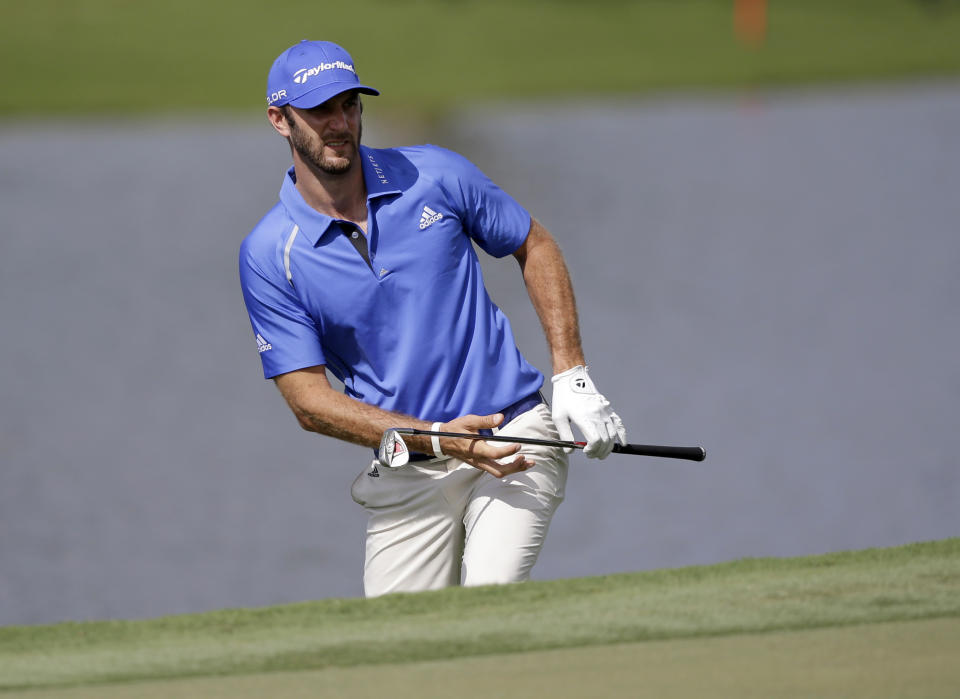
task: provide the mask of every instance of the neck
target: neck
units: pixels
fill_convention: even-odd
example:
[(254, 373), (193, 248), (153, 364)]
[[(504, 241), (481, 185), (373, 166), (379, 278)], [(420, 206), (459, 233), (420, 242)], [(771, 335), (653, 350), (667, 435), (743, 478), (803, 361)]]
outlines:
[(343, 174), (333, 175), (317, 169), (294, 153), (294, 169), (296, 176), (296, 187), (306, 203), (319, 212), (331, 217), (355, 222), (365, 230), (367, 214), (366, 201), (366, 188), (359, 159), (355, 160), (350, 169)]

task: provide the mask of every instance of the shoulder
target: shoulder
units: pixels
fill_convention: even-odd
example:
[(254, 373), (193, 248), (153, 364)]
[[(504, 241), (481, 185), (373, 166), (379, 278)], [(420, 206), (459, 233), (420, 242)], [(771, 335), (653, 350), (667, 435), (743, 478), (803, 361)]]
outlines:
[(410, 161), (423, 172), (440, 174), (445, 173), (459, 174), (476, 170), (476, 166), (461, 154), (443, 147), (431, 144), (408, 146), (392, 149)]
[(282, 274), (282, 253), (286, 240), (292, 232), (295, 225), (282, 204), (278, 202), (254, 227), (243, 241), (240, 247), (239, 259), (241, 270), (255, 270), (267, 276), (272, 272)]
[(452, 183), (471, 180), (484, 177), (483, 173), (469, 160), (457, 152), (432, 144), (424, 144), (382, 148), (361, 147), (368, 179), (377, 178), (384, 184), (388, 180), (402, 191), (406, 191), (418, 185), (438, 184), (444, 186)]
[(446, 192), (457, 200), (465, 199), (464, 192), (478, 189), (487, 178), (469, 159), (458, 153), (443, 147), (430, 144), (393, 148), (397, 155), (411, 164), (417, 170), (417, 180), (421, 185), (437, 187)]

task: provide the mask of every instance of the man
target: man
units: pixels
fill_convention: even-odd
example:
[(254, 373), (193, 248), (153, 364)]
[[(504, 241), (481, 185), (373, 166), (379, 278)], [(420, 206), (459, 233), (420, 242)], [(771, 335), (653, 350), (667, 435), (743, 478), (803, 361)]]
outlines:
[[(240, 255), (241, 284), (266, 377), (273, 379), (304, 429), (375, 448), (385, 430), (393, 427), (571, 440), (573, 423), (587, 438), (586, 457), (606, 458), (616, 440), (626, 443), (624, 425), (590, 380), (582, 352), (573, 293), (564, 260), (550, 233), (463, 157), (433, 145), (377, 150), (361, 146), (361, 94), (378, 95), (376, 90), (360, 82), (350, 54), (333, 43), (303, 41), (280, 54), (268, 74), (267, 115), (272, 127), (289, 143), (294, 164), (284, 177), (279, 200), (244, 241)], [(527, 579), (540, 551), (551, 517), (563, 497), (568, 463), (563, 449), (473, 440), (411, 436), (411, 463), (396, 469), (366, 465), (353, 484), (352, 496), (369, 511), (363, 588), (368, 596), (441, 587), (514, 582)], [(516, 258), (550, 346), (554, 372), (552, 414), (540, 393), (544, 377), (523, 358), (514, 341), (509, 321), (488, 297), (472, 241), (489, 254)], [(344, 384), (344, 394), (329, 385), (327, 370)]]

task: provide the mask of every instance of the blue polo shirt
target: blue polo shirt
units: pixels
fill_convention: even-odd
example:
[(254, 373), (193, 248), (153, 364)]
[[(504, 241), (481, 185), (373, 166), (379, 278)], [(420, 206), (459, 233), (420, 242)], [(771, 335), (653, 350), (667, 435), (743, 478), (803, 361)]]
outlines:
[(468, 413), (492, 414), (541, 388), (543, 376), (518, 351), (508, 319), (487, 295), (473, 242), (494, 257), (510, 255), (527, 239), (531, 216), (469, 161), (450, 151), (430, 145), (390, 149), (359, 148), (367, 190), (368, 222), (366, 239), (354, 224), (324, 216), (308, 206), (297, 190), (292, 167), (284, 179), (279, 200), (243, 242), (240, 253), (240, 280), (266, 378), (308, 367), (324, 365), (344, 384), (346, 393), (364, 402), (427, 420), (449, 420)]

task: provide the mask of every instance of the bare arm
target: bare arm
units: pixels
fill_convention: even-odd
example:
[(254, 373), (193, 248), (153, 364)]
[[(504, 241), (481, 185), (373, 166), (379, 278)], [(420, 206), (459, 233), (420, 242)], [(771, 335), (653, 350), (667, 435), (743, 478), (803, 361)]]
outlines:
[[(433, 424), (404, 414), (390, 412), (367, 404), (340, 393), (329, 384), (324, 366), (315, 366), (277, 376), (274, 381), (302, 428), (363, 446), (378, 447), (383, 431), (395, 427), (410, 427), (429, 431)], [(531, 465), (521, 454), (508, 464), (498, 464), (496, 460), (516, 454), (521, 445), (492, 446), (482, 441), (442, 438), (441, 446), (445, 454), (458, 458), (497, 477), (523, 470)], [(467, 415), (443, 424), (442, 431), (475, 432), (479, 429), (493, 427), (499, 424), (503, 416), (497, 414), (490, 416)], [(410, 449), (424, 453), (432, 453), (430, 437), (412, 436), (405, 439)]]
[[(532, 220), (527, 240), (514, 254), (520, 264), (530, 297), (542, 324), (550, 347), (554, 374), (553, 380), (552, 415), (562, 440), (574, 440), (571, 425), (576, 425), (585, 436), (587, 443), (584, 453), (587, 457), (604, 459), (610, 453), (616, 440), (626, 444), (626, 432), (620, 419), (612, 410), (608, 401), (598, 392), (588, 376), (581, 344), (576, 306), (569, 274), (561, 252), (549, 232), (537, 220)], [(570, 385), (577, 381), (577, 389), (573, 391)]]
[(531, 226), (527, 239), (514, 254), (520, 265), (525, 283), (533, 305), (543, 327), (550, 350), (554, 375), (576, 366), (585, 364), (581, 341), (575, 300), (569, 274), (562, 253), (551, 234), (535, 219), (531, 219)]

